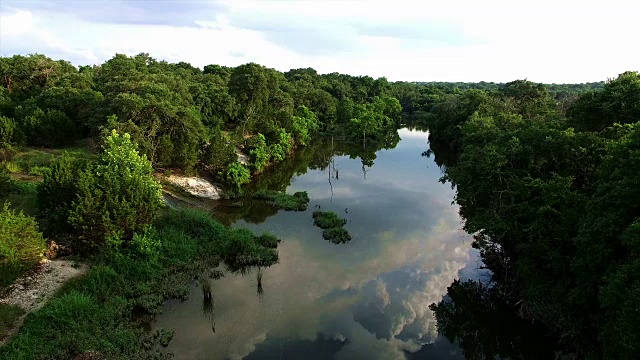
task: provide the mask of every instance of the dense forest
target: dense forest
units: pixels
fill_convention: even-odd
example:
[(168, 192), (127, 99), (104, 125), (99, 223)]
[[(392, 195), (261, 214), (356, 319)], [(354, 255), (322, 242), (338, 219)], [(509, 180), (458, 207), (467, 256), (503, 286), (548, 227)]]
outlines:
[[(18, 145), (53, 147), (69, 146), (85, 138), (99, 139), (102, 134), (113, 129), (128, 133), (156, 169), (172, 169), (191, 173), (197, 171), (208, 174), (223, 183), (238, 186), (248, 181), (250, 172), (260, 172), (270, 163), (280, 161), (297, 146), (306, 146), (317, 132), (329, 132), (344, 129), (343, 133), (374, 140), (381, 129), (394, 128), (400, 120), (401, 106), (390, 93), (390, 85), (384, 78), (356, 77), (338, 74), (318, 75), (314, 69), (298, 69), (283, 73), (252, 63), (232, 68), (209, 64), (202, 70), (185, 63), (172, 64), (141, 54), (133, 57), (119, 55), (98, 66), (77, 68), (64, 61), (54, 61), (41, 55), (21, 56), (0, 59), (0, 107), (5, 158), (10, 161), (11, 147)], [(236, 149), (249, 153), (252, 161), (246, 166), (237, 162)]]
[[(326, 167), (332, 153), (319, 139), (330, 136), (347, 138), (364, 167), (373, 165), (377, 150), (396, 146), (399, 126), (424, 128), (430, 132), (430, 149), (424, 154), (433, 155), (443, 171), (442, 181), (453, 184), (460, 213), (491, 276), (490, 282), (454, 281), (444, 301), (432, 305), (441, 334), (461, 345), (468, 359), (496, 358), (630, 359), (640, 350), (640, 261), (640, 76), (634, 71), (602, 83), (545, 85), (522, 80), (505, 83), (390, 83), (384, 78), (319, 73), (310, 68), (281, 72), (253, 63), (232, 67), (208, 65), (201, 70), (186, 63), (158, 61), (146, 54), (127, 56), (118, 54), (101, 65), (78, 67), (40, 55), (0, 57), (0, 196), (6, 201), (0, 219), (0, 273), (3, 288), (37, 264), (45, 252), (61, 249), (92, 265), (88, 275), (68, 284), (42, 310), (30, 315), (16, 337), (0, 351), (5, 358), (71, 358), (93, 349), (111, 358), (150, 358), (164, 334), (142, 336), (136, 320), (156, 314), (166, 298), (184, 298), (193, 277), (215, 277), (208, 270), (223, 262), (231, 272), (278, 262), (277, 239), (269, 234), (257, 235), (223, 226), (203, 212), (166, 208), (158, 175), (176, 173), (201, 176), (225, 187), (227, 195), (233, 197), (248, 189), (285, 191), (293, 175), (314, 166)], [(272, 166), (282, 175), (275, 185), (258, 175)], [(288, 161), (293, 151), (302, 152), (304, 163)]]
[(608, 82), (601, 88), (584, 92), (566, 107), (554, 97), (546, 86), (525, 81), (516, 81), (494, 91), (467, 90), (447, 96), (436, 102), (423, 120), (430, 131), (431, 152), (443, 169), (443, 181), (450, 181), (457, 191), (456, 199), (465, 222), (465, 230), (475, 236), (473, 246), (479, 249), (485, 266), (492, 274), (490, 283), (456, 281), (450, 288), (447, 300), (433, 305), (440, 331), (450, 339), (460, 342), (468, 359), (492, 359), (496, 356), (512, 358), (629, 359), (637, 357), (640, 344), (640, 274), (640, 77), (637, 72), (627, 72)]

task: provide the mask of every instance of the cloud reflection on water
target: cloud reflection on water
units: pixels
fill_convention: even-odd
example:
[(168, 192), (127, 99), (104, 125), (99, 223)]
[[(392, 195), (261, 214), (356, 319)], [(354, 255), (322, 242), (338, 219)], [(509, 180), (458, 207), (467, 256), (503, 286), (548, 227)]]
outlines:
[[(329, 189), (327, 172), (311, 171), (295, 180), (289, 191), (307, 190), (311, 199), (308, 212), (281, 212), (258, 225), (241, 222), (237, 225), (260, 232), (269, 231), (284, 239), (279, 246), (280, 264), (262, 270), (264, 294), (257, 298), (255, 273), (245, 276), (228, 276), (212, 283), (216, 334), (199, 312), (198, 302), (202, 300), (195, 288), (187, 303), (170, 303), (165, 313), (158, 318), (155, 326), (175, 328), (177, 332), (169, 348), (180, 359), (268, 358), (278, 341), (299, 342), (332, 348), (334, 359), (405, 359), (405, 352), (416, 352), (437, 338), (436, 322), (428, 306), (442, 298), (447, 288), (469, 261), (470, 241), (462, 230), (456, 207), (451, 205), (453, 193), (449, 186), (438, 182), (440, 171), (420, 154), (427, 147), (426, 134), (401, 130), (400, 134), (403, 139), (395, 149), (379, 152), (373, 169), (363, 179), (360, 161), (341, 157), (334, 162), (340, 170), (340, 179), (333, 182), (333, 197)], [(335, 245), (322, 239), (320, 230), (312, 226), (311, 214), (316, 204), (350, 220), (346, 226), (354, 238), (347, 244)]]

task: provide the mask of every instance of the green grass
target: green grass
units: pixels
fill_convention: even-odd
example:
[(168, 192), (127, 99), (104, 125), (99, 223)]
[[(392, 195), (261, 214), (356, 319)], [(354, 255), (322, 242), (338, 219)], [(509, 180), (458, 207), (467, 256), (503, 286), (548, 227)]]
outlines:
[(328, 229), (342, 227), (347, 223), (346, 219), (340, 218), (335, 212), (327, 211), (329, 212), (321, 211), (314, 211), (313, 216), (314, 221), (314, 225), (322, 229)]
[(32, 216), (36, 215), (38, 211), (37, 204), (37, 194), (38, 182), (20, 181), (13, 179), (7, 174), (6, 170), (2, 169), (0, 172), (0, 204), (6, 202), (11, 202), (11, 209), (22, 210), (27, 215)]
[(255, 193), (253, 198), (267, 200), (272, 205), (280, 209), (288, 211), (306, 211), (309, 200), (308, 195), (306, 191), (301, 192), (297, 192), (292, 195), (282, 192), (267, 190), (263, 190)]
[(91, 260), (92, 267), (86, 275), (66, 283), (55, 297), (41, 309), (27, 316), (24, 325), (15, 337), (0, 350), (0, 359), (72, 359), (79, 354), (89, 351), (95, 351), (110, 359), (144, 359), (161, 356), (153, 350), (168, 342), (168, 331), (163, 331), (146, 335), (131, 314), (136, 313), (140, 319), (148, 319), (160, 311), (163, 303), (168, 298), (185, 299), (196, 275), (208, 272), (210, 276), (215, 276), (212, 270), (222, 260), (231, 271), (240, 271), (245, 267), (270, 265), (277, 261), (276, 238), (270, 235), (255, 236), (246, 229), (232, 229), (219, 224), (206, 213), (190, 209), (178, 210), (166, 209), (156, 222), (154, 235), (159, 241), (157, 256), (145, 257), (133, 251), (121, 253), (105, 253)]
[(0, 339), (4, 338), (13, 327), (16, 321), (20, 316), (24, 314), (24, 310), (18, 306), (14, 305), (4, 304), (0, 304)]
[(332, 242), (335, 244), (345, 243), (349, 242), (352, 238), (348, 231), (342, 227), (335, 227), (337, 228), (332, 228), (324, 230), (322, 234), (324, 239)]
[(98, 155), (91, 151), (90, 147), (70, 147), (72, 148), (58, 149), (24, 148), (16, 152), (13, 157), (12, 161), (5, 162), (5, 167), (12, 173), (21, 173), (35, 175), (43, 175), (53, 161), (61, 156), (66, 152), (72, 159), (79, 159), (92, 160), (96, 159)]

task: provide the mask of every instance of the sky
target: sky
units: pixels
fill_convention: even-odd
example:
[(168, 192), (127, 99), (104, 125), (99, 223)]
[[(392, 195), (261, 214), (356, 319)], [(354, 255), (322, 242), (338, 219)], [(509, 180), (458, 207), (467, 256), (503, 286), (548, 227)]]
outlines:
[(311, 66), (320, 73), (336, 72), (386, 78), (391, 81), (482, 81), (505, 82), (520, 79), (549, 83), (578, 83), (607, 80), (625, 71), (640, 71), (640, 48), (638, 44), (640, 2), (629, 0), (588, 1), (542, 0), (531, 1), (465, 0), (450, 1), (408, 0), (310, 0), (302, 1), (210, 0), (159, 1), (143, 0), (0, 0), (0, 56), (40, 53), (55, 59), (65, 59), (76, 65), (99, 64), (119, 53), (134, 55), (145, 51), (155, 58), (173, 62), (184, 61), (198, 67), (210, 64), (234, 66), (253, 61), (281, 71)]

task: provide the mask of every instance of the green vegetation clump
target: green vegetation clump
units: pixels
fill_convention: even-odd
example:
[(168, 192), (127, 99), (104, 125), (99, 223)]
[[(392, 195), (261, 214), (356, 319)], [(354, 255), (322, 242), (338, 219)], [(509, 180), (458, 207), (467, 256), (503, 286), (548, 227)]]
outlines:
[(20, 307), (15, 305), (0, 303), (0, 339), (2, 339), (13, 329), (14, 325), (18, 318), (26, 312)]
[(120, 135), (114, 130), (105, 140), (104, 151), (99, 162), (95, 164), (78, 165), (65, 158), (52, 167), (52, 171), (46, 175), (39, 196), (41, 209), (50, 229), (65, 231), (71, 234), (72, 246), (76, 251), (91, 252), (103, 246), (108, 239), (121, 243), (131, 240), (134, 234), (152, 222), (157, 212), (163, 204), (160, 184), (154, 178), (151, 163), (143, 156), (139, 155), (128, 134)]
[(270, 204), (280, 209), (287, 211), (305, 211), (308, 205), (309, 199), (307, 191), (297, 192), (292, 195), (282, 192), (266, 190), (255, 192), (254, 198), (268, 200)]
[(349, 242), (352, 238), (348, 231), (342, 227), (335, 227), (333, 228), (325, 229), (322, 234), (323, 238), (332, 242), (335, 244), (345, 243)]
[(277, 248), (278, 243), (282, 240), (273, 235), (268, 233), (264, 233), (256, 238), (256, 242), (260, 245), (265, 247), (274, 249)]
[(340, 228), (346, 224), (347, 220), (339, 217), (335, 212), (327, 211), (314, 211), (312, 216), (314, 220), (314, 225), (315, 225), (322, 229)]
[(244, 165), (237, 161), (233, 161), (229, 166), (227, 170), (226, 177), (228, 183), (232, 185), (236, 191), (240, 190), (241, 186), (249, 182), (250, 180), (250, 172), (248, 168)]
[(323, 238), (332, 242), (335, 244), (346, 243), (351, 240), (351, 236), (347, 230), (343, 227), (347, 222), (347, 220), (339, 217), (335, 212), (327, 211), (314, 211), (313, 215), (314, 225), (322, 229), (323, 229)]
[(268, 266), (278, 261), (276, 246), (279, 240), (270, 235), (255, 236), (247, 230), (228, 228), (213, 220), (209, 214), (194, 210), (178, 210), (166, 209), (154, 223), (154, 228), (138, 234), (146, 239), (134, 240), (129, 248), (120, 252), (92, 258), (93, 266), (86, 275), (66, 283), (57, 295), (41, 309), (28, 316), (21, 330), (7, 345), (0, 349), (0, 359), (71, 359), (87, 351), (96, 351), (108, 358), (121, 359), (158, 358), (159, 354), (154, 352), (158, 345), (166, 347), (173, 333), (163, 329), (155, 334), (145, 334), (132, 315), (134, 311), (141, 322), (159, 312), (164, 301), (169, 298), (186, 299), (194, 278), (208, 271), (216, 267), (221, 260), (233, 271), (242, 271), (243, 267)]
[(0, 169), (0, 202), (6, 202), (11, 203), (12, 208), (22, 211), (26, 214), (34, 217), (38, 213), (36, 196), (37, 197), (38, 182), (18, 181), (12, 178), (5, 169)]
[(0, 286), (3, 287), (10, 285), (13, 281), (25, 271), (30, 270), (42, 260), (44, 252), (46, 248), (45, 240), (39, 230), (36, 222), (34, 218), (26, 216), (21, 212), (9, 209), (9, 204), (5, 203), (0, 215)]

